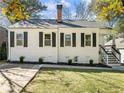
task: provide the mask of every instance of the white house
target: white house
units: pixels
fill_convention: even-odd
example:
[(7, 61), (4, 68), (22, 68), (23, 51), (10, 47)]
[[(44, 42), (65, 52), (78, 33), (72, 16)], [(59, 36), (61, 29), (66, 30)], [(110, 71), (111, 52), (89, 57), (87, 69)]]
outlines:
[(31, 19), (27, 21), (20, 21), (20, 22), (13, 25), (9, 26), (8, 31), (8, 60), (11, 61), (19, 61), (20, 56), (24, 56), (25, 58), (24, 60), (27, 62), (38, 62), (39, 58), (43, 58), (44, 62), (50, 62), (54, 63), (63, 62), (68, 62), (68, 59), (77, 59), (76, 63), (89, 63), (89, 59), (93, 59), (95, 63), (99, 63), (99, 45), (103, 45), (104, 43), (104, 35), (105, 35), (111, 32), (102, 24), (98, 22), (92, 21), (92, 22), (77, 20), (62, 20), (62, 5), (58, 5), (57, 7), (58, 11), (56, 20), (52, 19)]

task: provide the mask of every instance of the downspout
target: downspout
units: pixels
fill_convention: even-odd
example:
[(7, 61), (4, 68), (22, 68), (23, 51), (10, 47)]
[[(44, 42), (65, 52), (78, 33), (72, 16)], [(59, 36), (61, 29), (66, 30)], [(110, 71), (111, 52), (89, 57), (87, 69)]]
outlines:
[(59, 63), (59, 28), (57, 24), (57, 39), (58, 37), (57, 42), (57, 63)]
[(116, 36), (115, 38), (115, 33), (113, 33), (113, 35), (112, 46), (116, 47), (116, 42), (115, 40)]

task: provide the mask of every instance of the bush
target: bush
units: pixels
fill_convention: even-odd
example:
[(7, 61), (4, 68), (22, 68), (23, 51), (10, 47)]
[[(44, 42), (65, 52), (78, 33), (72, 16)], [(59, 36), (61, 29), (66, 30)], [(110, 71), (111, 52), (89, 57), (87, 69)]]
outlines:
[(24, 58), (26, 57), (22, 56), (20, 58), (20, 63), (24, 63)]
[(90, 59), (89, 61), (90, 65), (93, 65), (93, 59)]
[(3, 42), (0, 48), (0, 60), (6, 60), (7, 58), (7, 51), (6, 46), (6, 42)]
[(68, 62), (69, 65), (73, 64), (72, 63), (72, 59), (69, 59)]
[(43, 63), (43, 58), (39, 58), (39, 63)]

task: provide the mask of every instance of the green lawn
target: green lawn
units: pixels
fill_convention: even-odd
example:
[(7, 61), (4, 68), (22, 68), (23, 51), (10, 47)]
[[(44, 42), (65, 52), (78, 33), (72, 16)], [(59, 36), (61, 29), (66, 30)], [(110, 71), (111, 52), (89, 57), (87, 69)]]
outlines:
[(37, 75), (34, 79), (26, 88), (24, 93), (124, 93), (124, 73), (120, 72), (111, 71), (93, 70), (85, 70), (63, 69), (52, 69), (48, 68), (46, 69), (42, 69)]
[(0, 65), (7, 63), (5, 60), (0, 60)]

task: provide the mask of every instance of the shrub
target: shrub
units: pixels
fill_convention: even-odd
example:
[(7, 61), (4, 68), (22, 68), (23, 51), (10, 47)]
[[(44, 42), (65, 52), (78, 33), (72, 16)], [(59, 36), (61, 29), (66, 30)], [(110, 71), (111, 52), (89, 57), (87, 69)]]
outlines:
[(24, 63), (24, 58), (26, 57), (22, 56), (20, 58), (20, 63)]
[(69, 59), (68, 62), (69, 65), (73, 64), (72, 63), (72, 59)]
[(93, 59), (90, 59), (89, 61), (90, 65), (93, 65)]
[(0, 48), (0, 60), (6, 60), (7, 58), (7, 53), (6, 42), (3, 42)]
[(43, 63), (43, 58), (39, 58), (39, 63)]

